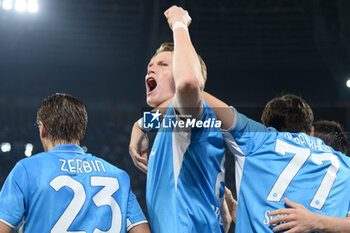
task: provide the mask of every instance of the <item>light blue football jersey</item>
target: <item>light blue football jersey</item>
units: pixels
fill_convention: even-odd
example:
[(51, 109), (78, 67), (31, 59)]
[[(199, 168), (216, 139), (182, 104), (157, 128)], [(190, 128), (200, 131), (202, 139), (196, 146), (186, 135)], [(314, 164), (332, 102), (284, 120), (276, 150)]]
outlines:
[(273, 226), (269, 226), (270, 217), (268, 212), (285, 207), (284, 196), (293, 201), (302, 204), (311, 211), (315, 213), (331, 216), (345, 217), (349, 211), (350, 197), (350, 165), (349, 158), (325, 145), (322, 140), (302, 133), (277, 132), (274, 128), (267, 128), (263, 125), (250, 119), (236, 111), (234, 128), (223, 133), (228, 146), (236, 156), (236, 181), (238, 197), (238, 203), (236, 225), (236, 233), (257, 232), (257, 233), (272, 232)]
[[(223, 139), (220, 128), (192, 128), (188, 130), (180, 129), (173, 126), (169, 127), (162, 124), (160, 129), (157, 134), (151, 151), (148, 164), (146, 198), (150, 225), (152, 233), (219, 233), (224, 232), (221, 217), (220, 207), (223, 201), (224, 187), (224, 154)], [(212, 109), (204, 102), (203, 114), (199, 120), (203, 122), (217, 119)], [(163, 119), (163, 122), (175, 122), (175, 113), (172, 103), (167, 110), (166, 115)]]
[(102, 232), (125, 232), (134, 226), (146, 222), (145, 218), (135, 196), (130, 189), (130, 181), (126, 172), (97, 157), (84, 153), (83, 149), (75, 145), (60, 145), (47, 152), (38, 154), (18, 162), (7, 178), (0, 193), (0, 220), (15, 228), (24, 223), (24, 232), (52, 232), (65, 232), (92, 233), (98, 229)]

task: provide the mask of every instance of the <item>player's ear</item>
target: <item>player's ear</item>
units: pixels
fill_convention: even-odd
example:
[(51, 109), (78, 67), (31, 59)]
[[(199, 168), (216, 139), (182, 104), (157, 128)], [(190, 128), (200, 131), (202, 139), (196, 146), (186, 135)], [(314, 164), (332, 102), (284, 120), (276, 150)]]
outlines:
[(46, 136), (46, 129), (43, 123), (42, 123), (40, 120), (39, 125), (40, 138), (45, 138)]
[(314, 136), (314, 126), (312, 126), (310, 132), (310, 136)]

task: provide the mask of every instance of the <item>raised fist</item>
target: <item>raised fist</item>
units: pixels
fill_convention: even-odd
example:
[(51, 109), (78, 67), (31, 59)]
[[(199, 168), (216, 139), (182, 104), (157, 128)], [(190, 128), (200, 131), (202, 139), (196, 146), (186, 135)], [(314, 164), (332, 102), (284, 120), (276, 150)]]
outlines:
[(165, 11), (164, 14), (167, 19), (169, 25), (171, 29), (176, 22), (180, 22), (184, 24), (188, 27), (190, 25), (191, 21), (192, 20), (187, 11), (180, 7), (174, 5)]

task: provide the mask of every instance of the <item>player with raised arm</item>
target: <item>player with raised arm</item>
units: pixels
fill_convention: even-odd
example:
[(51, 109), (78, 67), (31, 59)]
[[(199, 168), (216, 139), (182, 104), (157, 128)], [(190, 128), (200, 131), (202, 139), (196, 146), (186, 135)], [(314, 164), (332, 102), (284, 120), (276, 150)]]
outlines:
[(149, 227), (135, 196), (131, 190), (129, 177), (126, 172), (93, 155), (85, 153), (80, 144), (84, 137), (87, 124), (87, 113), (83, 103), (76, 98), (66, 94), (56, 94), (46, 98), (41, 104), (37, 113), (37, 121), (41, 141), (45, 152), (23, 159), (17, 163), (5, 181), (0, 194), (0, 233), (9, 233), (12, 228), (18, 228), (22, 226), (25, 232), (49, 232), (53, 233), (72, 232), (86, 233), (109, 232), (149, 233)]
[[(135, 164), (147, 173), (147, 182), (146, 199), (150, 225), (153, 233), (169, 233), (188, 232), (215, 233), (224, 232), (220, 211), (223, 199), (224, 187), (224, 157), (223, 138), (220, 130), (202, 130), (198, 128), (190, 128), (182, 129), (174, 126), (167, 128), (162, 126), (158, 132), (153, 145), (151, 155), (147, 165), (147, 155), (142, 149), (145, 145), (138, 142), (131, 142), (130, 153), (132, 154), (140, 148), (143, 153), (142, 157), (133, 157)], [(188, 29), (191, 19), (186, 11), (175, 5), (164, 12), (169, 25), (173, 32), (174, 43), (164, 43), (156, 52), (149, 63), (146, 78), (147, 100), (148, 105), (159, 108), (166, 104), (165, 118), (173, 122), (179, 122), (183, 120), (204, 121), (210, 119), (216, 119), (214, 112), (203, 100), (203, 90), (206, 77), (206, 68), (204, 62), (197, 54), (191, 42)], [(141, 134), (142, 139), (144, 134), (138, 123), (135, 123), (132, 135)]]
[[(226, 107), (225, 103), (205, 93), (205, 101), (216, 111), (217, 118), (225, 123), (228, 118), (234, 119), (231, 129), (224, 131), (225, 140), (229, 147), (236, 157), (236, 181), (238, 197), (236, 232), (271, 232), (280, 229), (278, 225), (269, 223), (281, 222), (281, 215), (278, 221), (272, 220), (271, 212), (284, 206), (287, 197), (304, 205), (312, 212), (331, 216), (346, 217), (349, 209), (350, 198), (347, 194), (350, 190), (350, 163), (347, 157), (324, 144), (320, 139), (309, 136), (305, 133), (312, 133), (313, 114), (311, 108), (302, 98), (292, 95), (287, 95), (274, 99), (267, 104), (262, 119), (267, 126), (272, 122), (278, 122), (282, 130), (288, 130), (292, 132), (279, 132), (272, 128), (267, 128), (263, 125), (248, 118), (234, 110), (228, 111), (224, 108), (213, 108), (216, 107)], [(347, 223), (347, 218), (336, 218), (344, 220), (344, 227)]]

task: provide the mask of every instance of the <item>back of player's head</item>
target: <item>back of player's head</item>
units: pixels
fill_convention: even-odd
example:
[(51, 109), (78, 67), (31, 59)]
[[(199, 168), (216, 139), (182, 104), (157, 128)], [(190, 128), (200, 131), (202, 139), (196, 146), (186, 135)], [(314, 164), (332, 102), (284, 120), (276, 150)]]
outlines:
[[(161, 44), (161, 46), (157, 49), (152, 58), (163, 52), (173, 52), (174, 50), (174, 43), (170, 42), (165, 42)], [(204, 61), (199, 54), (197, 54), (200, 62), (201, 68), (201, 72), (203, 77), (204, 83), (204, 85), (207, 79), (207, 69), (206, 65)]]
[(310, 133), (314, 116), (311, 108), (304, 99), (300, 97), (295, 95), (288, 94), (280, 97), (275, 98), (269, 101), (265, 107), (261, 119), (262, 123), (269, 128), (271, 126), (275, 128), (279, 131), (285, 131), (294, 133), (301, 132)]
[(74, 97), (70, 95), (58, 93), (56, 94), (45, 98), (39, 107), (37, 113), (37, 123), (42, 122), (45, 127), (47, 137), (50, 141), (54, 142), (73, 142), (78, 141), (79, 143), (83, 140), (88, 120), (87, 116), (87, 112), (84, 105), (81, 101)]
[(335, 150), (340, 151), (345, 154), (347, 153), (348, 143), (348, 138), (346, 133), (343, 128), (338, 122), (325, 120), (319, 120), (321, 121), (314, 122), (313, 127), (314, 125), (314, 136), (319, 138), (323, 140), (324, 141), (326, 145), (330, 146)]

